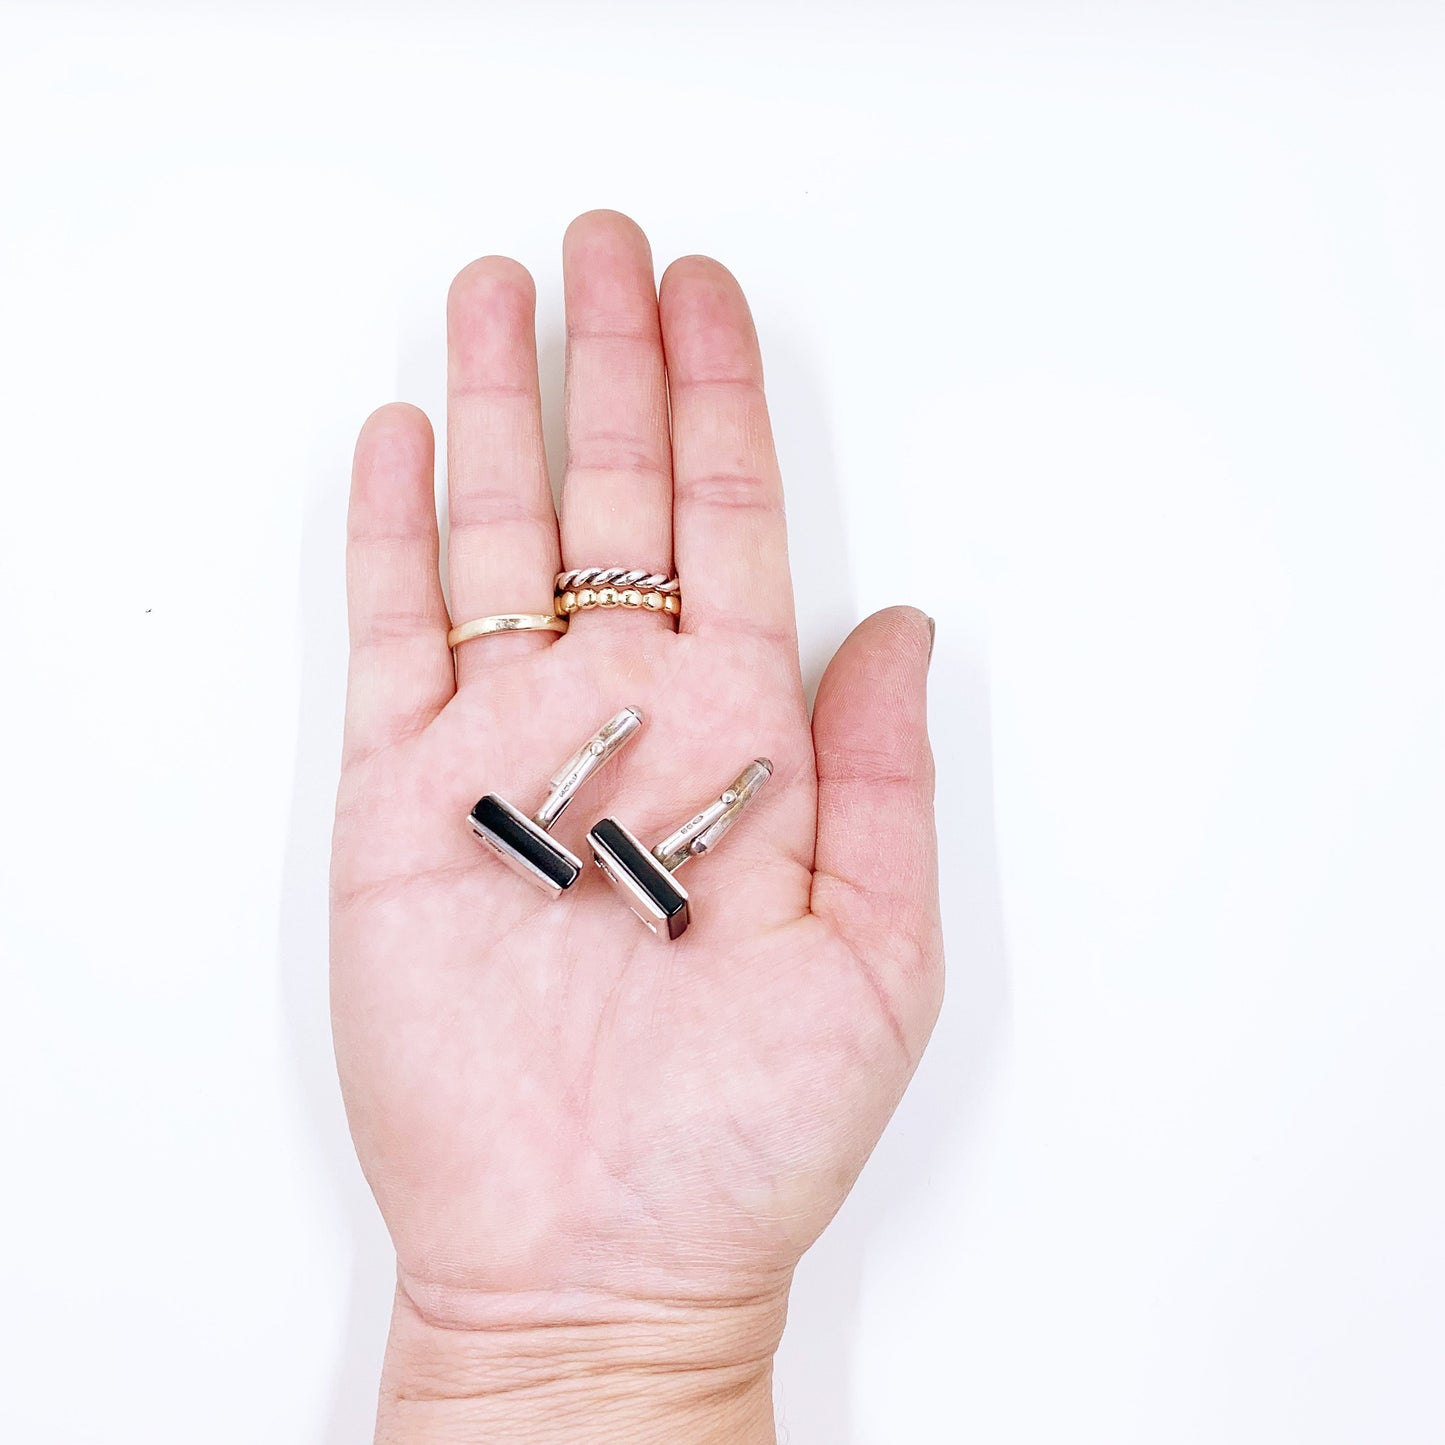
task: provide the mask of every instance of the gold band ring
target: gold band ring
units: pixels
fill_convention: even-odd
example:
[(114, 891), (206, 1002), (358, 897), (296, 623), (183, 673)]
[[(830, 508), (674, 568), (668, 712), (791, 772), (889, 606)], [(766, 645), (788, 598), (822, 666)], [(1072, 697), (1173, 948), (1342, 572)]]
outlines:
[(568, 620), (565, 616), (554, 614), (501, 614), (478, 618), (451, 629), (447, 637), (448, 646), (454, 649), (464, 642), (479, 637), (508, 632), (543, 631), (562, 633), (567, 632)]

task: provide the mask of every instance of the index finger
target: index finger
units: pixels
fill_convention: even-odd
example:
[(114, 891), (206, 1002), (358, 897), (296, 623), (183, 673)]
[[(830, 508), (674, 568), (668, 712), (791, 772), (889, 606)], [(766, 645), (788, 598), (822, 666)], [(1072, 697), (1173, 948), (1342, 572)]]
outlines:
[(674, 486), (674, 550), (683, 596), (680, 631), (698, 633), (720, 630), (755, 635), (796, 655), (796, 624), (788, 561), (782, 487), (763, 388), (761, 356), (749, 308), (738, 283), (722, 265), (703, 256), (675, 261), (662, 278), (659, 304), (671, 407)]

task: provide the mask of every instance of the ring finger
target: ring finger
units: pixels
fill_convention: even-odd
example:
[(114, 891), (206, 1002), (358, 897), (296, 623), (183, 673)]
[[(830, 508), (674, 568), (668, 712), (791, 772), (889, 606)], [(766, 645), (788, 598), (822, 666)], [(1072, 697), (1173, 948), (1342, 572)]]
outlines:
[[(448, 299), (448, 480), (450, 525), (448, 551), (452, 620), (457, 626), (490, 613), (552, 613), (553, 580), (558, 567), (558, 540), (543, 443), (535, 335), (535, 290), (530, 274), (514, 260), (488, 256), (467, 266), (454, 280)], [(552, 645), (555, 633), (526, 632), (462, 642), (455, 651), (459, 685), (476, 676), (482, 660)]]

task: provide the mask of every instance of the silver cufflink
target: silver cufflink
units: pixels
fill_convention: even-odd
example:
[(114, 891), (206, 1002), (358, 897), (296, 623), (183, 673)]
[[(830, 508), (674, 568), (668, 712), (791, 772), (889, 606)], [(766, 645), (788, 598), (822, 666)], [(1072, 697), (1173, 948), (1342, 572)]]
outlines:
[(642, 725), (643, 715), (637, 707), (626, 707), (605, 724), (550, 778), (550, 791), (540, 808), (530, 819), (493, 792), (481, 797), (468, 816), (474, 834), (517, 873), (555, 896), (570, 888), (582, 873), (582, 862), (548, 833), (586, 780), (629, 741)]
[(709, 852), (734, 824), (744, 808), (771, 775), (772, 763), (762, 758), (753, 760), (717, 799), (681, 826), (649, 852), (631, 832), (611, 817), (602, 819), (586, 835), (596, 863), (643, 923), (662, 938), (677, 939), (690, 923), (689, 896), (673, 875), (686, 860)]

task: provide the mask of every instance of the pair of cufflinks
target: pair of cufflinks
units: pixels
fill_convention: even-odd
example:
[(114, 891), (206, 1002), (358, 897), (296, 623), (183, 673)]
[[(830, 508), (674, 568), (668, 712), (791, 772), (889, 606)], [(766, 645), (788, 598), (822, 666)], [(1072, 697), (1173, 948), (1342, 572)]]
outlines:
[[(690, 925), (690, 896), (673, 875), (684, 862), (712, 850), (771, 774), (772, 762), (761, 757), (750, 762), (720, 795), (650, 850), (616, 819), (605, 816), (589, 830), (586, 838), (596, 864), (641, 921), (659, 937), (676, 940)], [(556, 897), (577, 884), (583, 863), (549, 833), (585, 781), (638, 732), (644, 719), (638, 707), (626, 707), (602, 726), (550, 779), (549, 792), (541, 807), (529, 817), (493, 792), (481, 797), (468, 816), (474, 834), (519, 874)]]

